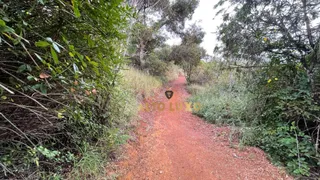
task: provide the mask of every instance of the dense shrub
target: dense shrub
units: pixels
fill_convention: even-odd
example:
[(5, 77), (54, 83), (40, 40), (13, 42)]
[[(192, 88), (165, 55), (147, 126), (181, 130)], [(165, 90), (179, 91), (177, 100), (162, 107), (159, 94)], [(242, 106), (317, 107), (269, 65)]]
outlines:
[(174, 62), (169, 60), (169, 55), (171, 51), (170, 47), (165, 46), (165, 47), (160, 48), (149, 54), (146, 63), (146, 68), (143, 70), (146, 71), (151, 75), (160, 78), (163, 82), (167, 82), (175, 79), (180, 75), (184, 74), (182, 69), (177, 65), (174, 64)]
[(180, 76), (183, 76), (184, 74), (183, 69), (181, 68), (177, 65), (176, 65), (172, 62), (171, 62), (167, 64), (168, 66), (168, 68), (164, 75), (165, 79), (165, 82), (168, 82), (176, 79)]
[(191, 84), (187, 86), (187, 90), (190, 94), (194, 95), (198, 95), (197, 94), (202, 92), (203, 90), (204, 92), (205, 87), (197, 84)]
[(196, 85), (191, 85), (186, 88), (196, 92), (194, 94), (190, 100), (196, 102), (201, 102), (201, 109), (195, 113), (203, 117), (207, 120), (213, 123), (222, 124), (233, 124), (240, 125), (246, 121), (246, 119), (250, 112), (247, 111), (248, 105), (253, 97), (252, 93), (248, 92), (244, 84), (239, 78), (237, 82), (233, 78), (230, 83), (230, 74), (235, 74), (232, 76), (236, 76), (235, 71), (225, 71), (217, 78), (211, 76), (211, 80), (217, 83), (211, 85), (202, 86)]
[[(1, 1), (0, 20), (1, 55), (0, 66), (0, 92), (1, 96), (0, 105), (0, 141), (0, 164), (1, 168), (0, 179), (11, 177), (15, 179), (37, 179), (41, 178), (46, 179), (50, 176), (58, 177), (62, 174), (70, 171), (72, 165), (85, 157), (91, 147), (95, 146), (108, 154), (119, 142), (123, 138), (122, 123), (134, 114), (135, 103), (127, 103), (134, 97), (131, 92), (118, 85), (120, 76), (118, 72), (125, 62), (122, 56), (122, 48), (125, 41), (125, 28), (127, 24), (127, 20), (131, 15), (130, 9), (118, 0), (104, 1), (106, 0), (94, 1), (75, 0), (69, 1), (58, 0), (28, 1), (14, 0), (10, 1)], [(85, 171), (82, 177), (86, 177)]]
[(163, 76), (168, 69), (168, 63), (162, 59), (160, 59), (159, 55), (155, 53), (151, 53), (148, 57), (146, 63), (146, 69), (151, 75), (155, 76), (159, 76), (159, 77)]
[[(211, 81), (215, 83), (194, 94), (190, 100), (197, 102), (202, 102), (202, 106), (201, 110), (195, 113), (211, 122), (219, 124), (225, 123), (235, 125), (240, 127), (242, 132), (240, 142), (244, 145), (249, 145), (258, 146), (267, 152), (271, 160), (276, 164), (286, 167), (289, 172), (295, 175), (312, 176), (317, 176), (319, 164), (319, 155), (316, 151), (318, 138), (317, 125), (319, 114), (319, 106), (317, 101), (311, 93), (311, 87), (308, 81), (306, 71), (298, 65), (275, 64), (272, 62), (264, 68), (255, 69), (251, 72), (244, 70), (231, 71), (227, 69), (220, 69), (218, 79), (211, 75)], [(230, 73), (234, 73), (232, 77)], [(187, 87), (192, 89), (192, 86)]]
[(260, 119), (260, 124), (266, 128), (262, 131), (264, 135), (258, 142), (260, 146), (270, 154), (272, 159), (283, 164), (291, 172), (296, 175), (310, 175), (310, 168), (314, 169), (319, 166), (320, 158), (317, 152), (319, 137), (319, 131), (316, 130), (319, 128), (319, 106), (317, 100), (313, 97), (311, 88), (306, 71), (298, 64), (277, 64), (272, 61), (269, 66), (261, 71), (259, 84), (256, 86), (259, 90), (257, 93), (261, 101), (263, 98), (263, 103)]
[(218, 63), (214, 62), (214, 61), (207, 63), (201, 61), (199, 65), (197, 66), (195, 70), (191, 76), (191, 83), (202, 85), (205, 85), (210, 83), (214, 83), (214, 80), (217, 80), (218, 75), (219, 77), (219, 73), (220, 71), (216, 68), (218, 68), (216, 64)]

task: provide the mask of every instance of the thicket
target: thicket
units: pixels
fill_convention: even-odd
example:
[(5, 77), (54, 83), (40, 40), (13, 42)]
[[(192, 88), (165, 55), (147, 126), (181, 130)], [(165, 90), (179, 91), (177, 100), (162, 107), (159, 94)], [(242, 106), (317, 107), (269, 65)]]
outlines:
[[(307, 178), (315, 178), (319, 177), (320, 160), (319, 155), (320, 129), (319, 112), (319, 59), (320, 45), (318, 24), (320, 4), (317, 0), (304, 1), (299, 0), (291, 1), (286, 0), (272, 1), (252, 1), (222, 0), (214, 7), (220, 10), (216, 13), (222, 16), (224, 21), (219, 27), (218, 38), (223, 43), (215, 48), (215, 52), (222, 54), (224, 60), (219, 63), (212, 70), (218, 72), (216, 76), (211, 74), (209, 81), (213, 86), (207, 90), (201, 91), (193, 98), (198, 101), (204, 102), (204, 108), (198, 113), (210, 121), (224, 123), (229, 123), (240, 126), (242, 131), (241, 144), (259, 146), (269, 154), (270, 158), (274, 162), (287, 168), (288, 172), (298, 176), (310, 176)], [(208, 81), (200, 74), (195, 80), (202, 84)], [(228, 1), (231, 5), (227, 11), (223, 4)], [(202, 69), (202, 75), (212, 73)], [(220, 76), (225, 73), (224, 78)]]
[(73, 0), (69, 1), (59, 0), (11, 0), (9, 1), (0, 1), (0, 65), (0, 92), (1, 96), (0, 105), (0, 164), (1, 170), (0, 179), (12, 178), (17, 179), (61, 178), (61, 174), (71, 171), (74, 165), (78, 170), (72, 172), (75, 178), (92, 178), (117, 145), (124, 141), (126, 137), (123, 132), (123, 125), (135, 114), (134, 94), (119, 84), (120, 72), (125, 62), (123, 55), (126, 39), (126, 28), (128, 24), (128, 20), (132, 15), (131, 8), (119, 0), (105, 0), (95, 1)]
[[(0, 1), (0, 98), (0, 164), (1, 170), (0, 179), (12, 178), (17, 179), (55, 179), (66, 178), (79, 179), (88, 178), (95, 179), (98, 174), (103, 173), (103, 167), (108, 159), (114, 158), (114, 150), (128, 138), (125, 132), (130, 119), (134, 118), (138, 108), (138, 101), (151, 96), (156, 88), (160, 87), (163, 83), (174, 79), (183, 72), (168, 57), (172, 49), (164, 44), (166, 37), (159, 31), (166, 29), (177, 34), (184, 32), (185, 21), (191, 17), (198, 4), (197, 0), (160, 1), (156, 0), (145, 1), (141, 0), (102, 0), (96, 1), (74, 0), (13, 0), (11, 1)], [(154, 18), (154, 14), (160, 19)], [(134, 66), (137, 70), (127, 64)]]
[[(306, 72), (301, 66), (292, 66), (284, 64), (266, 63), (263, 68), (241, 68), (225, 62), (209, 62), (197, 67), (197, 72), (193, 77), (193, 83), (187, 87), (189, 91), (193, 95), (189, 100), (195, 102), (202, 102), (202, 108), (195, 113), (212, 123), (219, 124), (227, 124), (235, 126), (230, 137), (230, 142), (233, 147), (233, 134), (240, 133), (240, 147), (245, 145), (256, 146), (262, 148), (276, 165), (283, 166), (291, 173), (296, 176), (307, 176), (315, 178), (319, 176), (320, 157), (318, 148), (319, 134), (317, 123), (319, 115), (319, 106), (317, 100), (311, 95)], [(207, 76), (201, 76), (204, 74), (211, 74), (209, 80)]]
[[(199, 62), (204, 50), (199, 45), (202, 41), (204, 34), (201, 28), (196, 25), (194, 25), (187, 29), (185, 29), (185, 22), (191, 19), (194, 12), (198, 5), (199, 0), (178, 0), (174, 1), (166, 0), (150, 0), (146, 1), (140, 0), (131, 0), (127, 1), (138, 10), (136, 12), (137, 16), (130, 24), (131, 29), (128, 41), (129, 45), (127, 54), (131, 61), (131, 65), (153, 76), (158, 76), (164, 83), (171, 79), (166, 78), (173, 69), (179, 69), (171, 63), (173, 63), (182, 67), (187, 75), (192, 71), (195, 65)], [(178, 36), (182, 39), (182, 43), (183, 44), (171, 47), (165, 44), (165, 43), (168, 38), (168, 33), (172, 33)]]

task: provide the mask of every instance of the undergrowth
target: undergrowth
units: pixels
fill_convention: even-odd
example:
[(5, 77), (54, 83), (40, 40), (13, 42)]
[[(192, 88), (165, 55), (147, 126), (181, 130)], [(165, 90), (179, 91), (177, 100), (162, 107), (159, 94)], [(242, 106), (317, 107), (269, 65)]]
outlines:
[(123, 87), (132, 91), (132, 93), (136, 94), (139, 99), (142, 95), (143, 98), (151, 97), (150, 96), (154, 95), (154, 90), (161, 87), (162, 86), (162, 82), (159, 78), (151, 76), (144, 72), (138, 70), (132, 67), (128, 67), (127, 69), (122, 72), (124, 77), (123, 80)]
[[(192, 84), (188, 88), (192, 95), (190, 101), (197, 102), (201, 102), (201, 109), (195, 113), (211, 123), (232, 125), (237, 128), (240, 133), (240, 146), (246, 145), (257, 146), (264, 150), (272, 162), (277, 165), (286, 167), (289, 173), (297, 177), (301, 177), (306, 176), (310, 178), (317, 177), (319, 172), (320, 162), (320, 157), (317, 151), (317, 128), (315, 127), (319, 111), (319, 107), (309, 92), (306, 79), (305, 72), (298, 67), (295, 75), (290, 73), (290, 66), (282, 66), (250, 71), (242, 70), (219, 68), (216, 66), (210, 71), (215, 70), (217, 74), (203, 85), (203, 80), (198, 84)], [(295, 81), (287, 82), (287, 77), (295, 77)]]
[(13, 0), (11, 1), (0, 1), (0, 42), (1, 46), (0, 73), (0, 141), (0, 179), (61, 179), (71, 172), (71, 178), (75, 177), (96, 179), (93, 177), (103, 171), (102, 167), (104, 162), (111, 158), (117, 146), (126, 140), (126, 127), (137, 111), (137, 102), (134, 93), (123, 84), (119, 73), (126, 64), (122, 48), (126, 40), (125, 30), (128, 19), (133, 15), (130, 7), (118, 0), (84, 1), (80, 0), (64, 1), (57, 0), (43, 1), (27, 1)]

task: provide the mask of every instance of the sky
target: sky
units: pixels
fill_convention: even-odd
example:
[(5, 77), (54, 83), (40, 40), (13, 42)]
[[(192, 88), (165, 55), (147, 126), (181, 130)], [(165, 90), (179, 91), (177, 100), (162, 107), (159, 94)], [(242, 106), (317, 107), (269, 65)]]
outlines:
[[(222, 18), (218, 16), (214, 19), (215, 15), (217, 11), (213, 9), (214, 5), (219, 1), (213, 0), (200, 0), (199, 6), (198, 7), (193, 15), (192, 19), (186, 22), (186, 27), (187, 27), (195, 22), (202, 27), (206, 34), (205, 33), (204, 39), (201, 45), (206, 50), (208, 55), (213, 55), (213, 50), (217, 43), (218, 43), (217, 38), (216, 40), (217, 36), (215, 33), (217, 30), (217, 26), (219, 26), (222, 22)], [(167, 44), (174, 45), (180, 44), (180, 39), (176, 37), (175, 39), (174, 37), (166, 41)]]

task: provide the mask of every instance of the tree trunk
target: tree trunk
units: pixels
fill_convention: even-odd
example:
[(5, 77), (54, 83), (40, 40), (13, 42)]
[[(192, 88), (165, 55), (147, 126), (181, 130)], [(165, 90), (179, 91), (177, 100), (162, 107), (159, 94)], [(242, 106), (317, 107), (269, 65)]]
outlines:
[(140, 38), (139, 49), (139, 55), (140, 67), (142, 70), (145, 66), (146, 62), (144, 58), (145, 52), (144, 53), (145, 45), (143, 39)]

